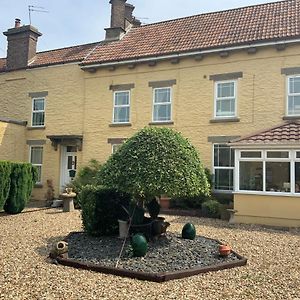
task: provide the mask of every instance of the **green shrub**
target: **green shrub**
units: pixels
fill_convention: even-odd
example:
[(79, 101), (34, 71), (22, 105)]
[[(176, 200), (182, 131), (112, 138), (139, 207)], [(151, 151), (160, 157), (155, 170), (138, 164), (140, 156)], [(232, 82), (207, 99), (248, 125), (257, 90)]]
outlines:
[(3, 207), (3, 206), (7, 199), (9, 193), (10, 185), (11, 165), (11, 163), (7, 161), (0, 161), (0, 211)]
[(168, 128), (144, 128), (126, 141), (118, 151), (113, 155), (109, 159), (103, 166), (98, 174), (98, 184), (113, 187), (118, 190), (130, 193), (134, 196), (135, 200), (141, 199), (144, 200), (165, 194), (169, 196), (194, 196), (202, 193), (208, 195), (210, 191), (205, 172), (196, 149), (180, 133)]
[(218, 201), (211, 199), (206, 201), (202, 203), (202, 214), (204, 217), (215, 218), (219, 218), (220, 216), (220, 204)]
[(131, 198), (128, 194), (119, 192), (113, 189), (88, 185), (86, 185), (83, 189), (81, 193), (82, 217), (84, 231), (85, 230), (88, 234), (96, 236), (107, 235), (112, 235), (118, 233), (118, 219), (124, 219), (128, 218), (128, 217), (122, 206), (126, 207), (128, 209)]
[(67, 186), (73, 188), (73, 190), (77, 195), (75, 199), (74, 200), (74, 204), (76, 208), (80, 208), (81, 206), (81, 192), (84, 186), (89, 185), (96, 185), (96, 176), (97, 172), (101, 169), (101, 163), (94, 159), (93, 159), (89, 161), (88, 165), (84, 166), (80, 168), (74, 179)]
[(178, 197), (172, 198), (170, 202), (170, 206), (171, 208), (188, 209), (201, 209), (202, 205), (202, 203), (206, 201), (210, 197), (203, 195), (198, 195), (200, 196), (188, 197)]
[(36, 168), (29, 163), (11, 163), (12, 168), (10, 178), (10, 188), (8, 197), (4, 206), (4, 209), (7, 213), (14, 214), (20, 213), (28, 202), (29, 201), (32, 190), (37, 178), (37, 172)]

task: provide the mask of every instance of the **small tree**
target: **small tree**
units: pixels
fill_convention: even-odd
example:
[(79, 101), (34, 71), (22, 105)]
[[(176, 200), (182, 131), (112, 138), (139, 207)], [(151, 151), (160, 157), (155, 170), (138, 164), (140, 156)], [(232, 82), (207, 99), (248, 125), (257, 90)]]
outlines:
[(126, 141), (118, 151), (113, 155), (109, 159), (98, 173), (98, 183), (104, 185), (115, 188), (120, 191), (131, 193), (136, 200), (140, 200), (151, 199), (155, 196), (159, 196), (163, 194), (170, 196), (192, 196), (202, 194), (209, 195), (209, 186), (204, 169), (200, 161), (199, 156), (195, 148), (180, 133), (168, 128), (145, 128)]

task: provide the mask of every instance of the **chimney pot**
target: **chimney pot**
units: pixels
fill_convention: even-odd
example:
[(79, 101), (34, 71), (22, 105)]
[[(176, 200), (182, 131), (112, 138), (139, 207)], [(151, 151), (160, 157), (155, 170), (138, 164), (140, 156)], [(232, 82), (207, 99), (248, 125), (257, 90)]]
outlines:
[(15, 28), (19, 28), (21, 24), (21, 20), (18, 18), (16, 18), (15, 21)]

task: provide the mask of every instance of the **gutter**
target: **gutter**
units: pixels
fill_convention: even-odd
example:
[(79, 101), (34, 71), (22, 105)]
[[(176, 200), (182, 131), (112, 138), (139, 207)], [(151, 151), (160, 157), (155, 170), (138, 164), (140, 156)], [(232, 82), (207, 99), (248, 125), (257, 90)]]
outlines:
[(219, 52), (226, 51), (230, 51), (246, 49), (257, 47), (261, 47), (281, 45), (290, 44), (300, 42), (300, 39), (296, 39), (292, 40), (287, 40), (276, 42), (271, 42), (252, 44), (230, 47), (219, 48), (192, 52), (186, 53), (180, 53), (168, 55), (156, 56), (145, 58), (127, 60), (103, 63), (98, 63), (94, 64), (86, 65), (81, 64), (81, 69), (97, 68), (101, 67), (114, 66), (129, 64), (135, 64), (139, 63), (152, 61), (154, 60), (159, 61), (169, 59), (186, 57), (199, 55)]

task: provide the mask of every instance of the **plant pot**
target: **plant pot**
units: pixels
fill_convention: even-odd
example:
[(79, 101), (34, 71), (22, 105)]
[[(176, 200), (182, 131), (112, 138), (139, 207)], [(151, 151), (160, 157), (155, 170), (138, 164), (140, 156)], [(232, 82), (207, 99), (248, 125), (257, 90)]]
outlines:
[(220, 256), (224, 257), (228, 256), (231, 252), (231, 247), (228, 245), (219, 245), (219, 252)]
[(119, 220), (118, 219), (119, 225), (119, 238), (126, 238), (128, 234), (128, 226), (129, 226), (127, 221)]
[(161, 196), (159, 201), (160, 203), (160, 207), (163, 209), (169, 209), (170, 207), (170, 198), (166, 196)]
[(157, 236), (166, 233), (166, 231), (170, 223), (166, 222), (165, 223), (165, 218), (161, 217), (159, 217), (154, 220), (153, 219), (152, 226), (152, 235), (155, 236)]

